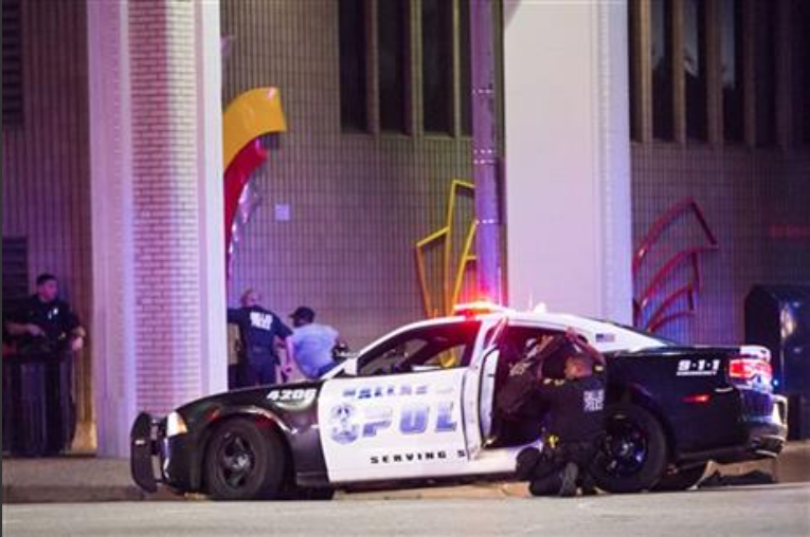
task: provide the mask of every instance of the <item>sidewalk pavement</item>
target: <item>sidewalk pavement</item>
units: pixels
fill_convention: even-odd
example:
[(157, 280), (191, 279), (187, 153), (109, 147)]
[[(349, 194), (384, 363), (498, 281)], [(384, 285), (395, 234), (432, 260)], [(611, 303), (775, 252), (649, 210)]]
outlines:
[[(128, 460), (98, 458), (86, 455), (68, 455), (63, 457), (40, 459), (28, 459), (2, 458), (2, 491), (3, 503), (49, 503), (156, 500), (184, 500), (165, 490), (153, 495), (142, 492), (131, 480)], [(461, 486), (350, 493), (338, 493), (336, 498), (340, 500), (457, 498), (491, 498), (524, 497), (528, 495), (525, 483), (482, 483)], [(720, 466), (711, 464), (706, 475), (718, 470), (724, 475), (741, 475), (757, 469), (770, 474), (780, 483), (801, 482), (810, 482), (810, 441), (788, 443), (779, 459)], [(187, 499), (203, 499), (198, 494)]]

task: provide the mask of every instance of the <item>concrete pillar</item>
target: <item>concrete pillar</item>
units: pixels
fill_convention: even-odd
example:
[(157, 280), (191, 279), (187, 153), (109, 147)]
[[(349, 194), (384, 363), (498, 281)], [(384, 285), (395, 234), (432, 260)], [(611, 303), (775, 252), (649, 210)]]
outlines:
[(128, 449), (128, 428), (134, 418), (137, 406), (135, 398), (135, 312), (133, 260), (131, 139), (127, 18), (126, 4), (115, 2), (88, 2), (88, 74), (91, 169), (92, 290), (93, 299), (90, 326), (93, 380), (98, 452), (103, 455), (125, 455)]
[(553, 310), (605, 317), (629, 323), (632, 317), (630, 158), (627, 65), (627, 5), (625, 0), (568, 2), (525, 0), (504, 0), (505, 43), (506, 207), (509, 304), (523, 308), (543, 301)]
[(189, 2), (178, 0), (152, 0), (132, 2), (88, 2), (92, 207), (94, 290), (92, 333), (100, 454), (122, 456), (128, 452), (127, 431), (139, 409), (161, 414), (190, 399), (225, 388), (226, 378), (225, 294), (221, 154), (221, 119), (218, 2)]

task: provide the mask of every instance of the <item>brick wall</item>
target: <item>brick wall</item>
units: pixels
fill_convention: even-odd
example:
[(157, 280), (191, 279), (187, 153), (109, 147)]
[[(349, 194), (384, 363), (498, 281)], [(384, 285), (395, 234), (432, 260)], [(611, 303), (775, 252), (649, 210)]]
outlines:
[(201, 383), (199, 285), (199, 207), (197, 185), (197, 115), (194, 28), (194, 7), (192, 2), (151, 0), (130, 3), (129, 12), (133, 146), (135, 290), (136, 303), (137, 395), (139, 407), (154, 411), (167, 411), (181, 402), (199, 395)]
[[(247, 2), (239, 0), (222, 1), (222, 33), (233, 38), (230, 54), (224, 59), (224, 103), (250, 88), (268, 84), (280, 88), (289, 131), (263, 143), (269, 148), (269, 161), (253, 178), (263, 198), (235, 251), (229, 293), (232, 304), (245, 287), (255, 287), (264, 292), (266, 306), (285, 316), (301, 303), (313, 307), (326, 322), (332, 323), (355, 349), (391, 328), (423, 316), (414, 263), (413, 244), (418, 239), (442, 226), (450, 183), (455, 177), (470, 177), (470, 138), (460, 137), (415, 135), (343, 134), (340, 127), (337, 2)], [(421, 108), (419, 69), (414, 65), (410, 87), (415, 91), (410, 123), (418, 126), (418, 112)], [(289, 205), (290, 221), (274, 220), (275, 205)], [(472, 204), (462, 200), (459, 220), (470, 217)]]
[[(28, 246), (29, 283), (32, 289), (37, 273), (52, 272), (60, 278), (62, 295), (69, 300), (85, 324), (90, 320), (91, 281), (90, 264), (89, 155), (87, 111), (86, 11), (84, 1), (39, 0), (22, 2), (23, 119), (20, 125), (2, 125), (2, 237), (26, 237)], [(76, 362), (78, 418), (82, 421), (93, 419), (90, 386), (90, 352), (84, 352)]]
[[(704, 281), (695, 317), (682, 319), (666, 326), (660, 333), (680, 341), (729, 344), (744, 341), (744, 299), (753, 284), (810, 282), (810, 239), (803, 237), (785, 238), (774, 234), (772, 226), (797, 226), (810, 229), (810, 183), (810, 156), (807, 151), (764, 150), (739, 147), (682, 146), (671, 144), (634, 144), (632, 151), (633, 179), (633, 236), (636, 249), (657, 218), (678, 201), (693, 196), (703, 209), (719, 243), (719, 251), (705, 254), (701, 257)], [(649, 281), (650, 270), (658, 267), (681, 248), (701, 243), (697, 222), (686, 217), (671, 228), (658, 248), (650, 254), (650, 263), (643, 272), (644, 281)], [(689, 276), (685, 265), (669, 280), (663, 291), (672, 291)], [(676, 309), (682, 309), (685, 305), (681, 300)], [(637, 282), (636, 295), (642, 290)]]
[[(683, 342), (738, 343), (744, 340), (744, 301), (753, 284), (810, 283), (810, 146), (801, 137), (801, 111), (808, 98), (800, 80), (808, 68), (804, 32), (796, 23), (803, 0), (776, 0), (769, 2), (742, 2), (745, 8), (767, 9), (774, 14), (773, 70), (775, 138), (758, 141), (758, 123), (768, 109), (767, 101), (757, 107), (756, 83), (761, 76), (772, 76), (761, 69), (761, 61), (767, 60), (770, 48), (754, 30), (759, 23), (752, 11), (746, 17), (746, 30), (741, 34), (745, 42), (742, 57), (744, 102), (741, 111), (745, 134), (743, 142), (724, 141), (720, 49), (721, 44), (720, 25), (709, 30), (707, 92), (708, 142), (687, 140), (683, 122), (686, 112), (676, 83), (674, 95), (675, 141), (664, 142), (652, 140), (652, 96), (642, 77), (650, 75), (650, 65), (640, 46), (645, 24), (636, 22), (635, 103), (638, 142), (632, 144), (633, 239), (636, 249), (658, 217), (680, 200), (691, 196), (701, 205), (720, 245), (718, 251), (702, 255), (703, 284), (694, 317), (683, 318), (663, 328), (662, 334)], [(652, 273), (680, 249), (702, 243), (696, 220), (685, 218), (669, 229), (636, 283), (636, 296), (640, 296)], [(667, 282), (658, 300), (687, 281), (689, 269), (684, 265)], [(685, 303), (681, 300), (674, 309), (684, 309)], [(630, 2), (637, 9), (646, 2)]]

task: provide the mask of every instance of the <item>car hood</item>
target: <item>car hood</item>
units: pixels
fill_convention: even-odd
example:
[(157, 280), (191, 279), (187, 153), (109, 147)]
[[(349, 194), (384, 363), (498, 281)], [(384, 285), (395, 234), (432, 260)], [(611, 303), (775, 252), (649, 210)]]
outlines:
[(305, 382), (238, 389), (209, 396), (192, 401), (176, 409), (190, 424), (202, 419), (209, 420), (215, 419), (218, 414), (227, 413), (234, 409), (254, 409), (267, 411), (277, 414), (290, 414), (311, 407), (317, 399), (324, 381), (323, 380)]

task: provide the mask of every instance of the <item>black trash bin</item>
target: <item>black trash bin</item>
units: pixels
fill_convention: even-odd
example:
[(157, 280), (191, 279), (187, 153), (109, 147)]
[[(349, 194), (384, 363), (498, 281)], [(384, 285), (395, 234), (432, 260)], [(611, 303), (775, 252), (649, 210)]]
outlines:
[(745, 322), (746, 342), (758, 344), (770, 348), (776, 392), (789, 397), (788, 418), (791, 439), (810, 438), (810, 285), (757, 285), (752, 288), (745, 300)]
[[(72, 392), (72, 355), (66, 352), (17, 354), (5, 358), (3, 363), (4, 385), (4, 443), (12, 455), (30, 457), (57, 455), (70, 447), (75, 431), (75, 413)], [(6, 388), (10, 393), (6, 397)]]

